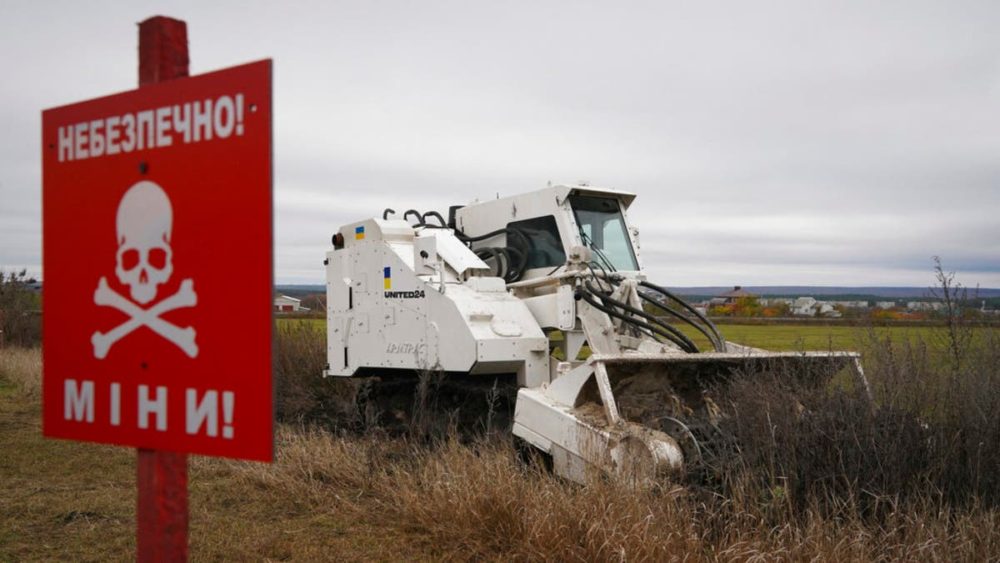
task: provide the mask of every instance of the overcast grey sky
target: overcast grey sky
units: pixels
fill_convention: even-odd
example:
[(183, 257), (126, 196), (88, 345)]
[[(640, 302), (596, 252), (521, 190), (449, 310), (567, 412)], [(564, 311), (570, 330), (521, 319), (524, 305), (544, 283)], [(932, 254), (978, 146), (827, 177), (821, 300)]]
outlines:
[(193, 74), (267, 57), (275, 60), (276, 277), (279, 283), (322, 283), (322, 258), (331, 235), (341, 224), (380, 214), (383, 207), (431, 209), (545, 187), (546, 182), (588, 182), (637, 192), (629, 220), (640, 229), (646, 266), (656, 281), (669, 285), (929, 285), (934, 254), (967, 285), (1000, 286), (1000, 2), (500, 2), (28, 2), (3, 0), (0, 27), (4, 72), (0, 94), (0, 267), (40, 268), (40, 110), (136, 87), (137, 22), (157, 13), (187, 20)]

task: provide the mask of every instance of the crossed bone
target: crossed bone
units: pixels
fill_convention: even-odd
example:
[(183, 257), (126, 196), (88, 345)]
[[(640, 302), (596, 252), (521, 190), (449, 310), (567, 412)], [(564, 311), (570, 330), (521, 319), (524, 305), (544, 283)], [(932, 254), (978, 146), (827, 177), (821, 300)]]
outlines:
[(176, 345), (190, 357), (195, 358), (198, 353), (198, 347), (195, 341), (196, 330), (191, 326), (182, 328), (160, 318), (162, 314), (179, 308), (192, 307), (197, 304), (197, 296), (193, 289), (193, 281), (189, 279), (182, 280), (178, 291), (173, 295), (164, 299), (148, 309), (143, 309), (109, 287), (106, 278), (102, 276), (94, 295), (95, 305), (111, 307), (123, 312), (131, 318), (120, 325), (105, 333), (95, 332), (91, 338), (95, 357), (99, 359), (105, 358), (112, 345), (141, 326), (146, 326), (165, 339)]

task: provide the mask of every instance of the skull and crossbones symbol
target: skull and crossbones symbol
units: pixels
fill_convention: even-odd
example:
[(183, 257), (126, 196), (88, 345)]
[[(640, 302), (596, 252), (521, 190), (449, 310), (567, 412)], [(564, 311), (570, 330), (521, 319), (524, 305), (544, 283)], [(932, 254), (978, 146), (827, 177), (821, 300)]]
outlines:
[(170, 200), (161, 187), (151, 181), (140, 181), (131, 187), (123, 196), (118, 206), (116, 224), (118, 244), (115, 273), (119, 281), (130, 288), (131, 301), (110, 287), (106, 277), (101, 277), (94, 294), (94, 303), (99, 306), (113, 308), (129, 316), (128, 320), (106, 332), (94, 332), (91, 339), (95, 358), (104, 359), (113, 345), (143, 325), (178, 347), (193, 359), (198, 355), (194, 327), (179, 327), (162, 318), (163, 314), (177, 309), (196, 306), (197, 298), (191, 278), (182, 280), (176, 293), (147, 308), (141, 307), (156, 298), (158, 285), (166, 283), (173, 273), (173, 251), (170, 245), (173, 213)]

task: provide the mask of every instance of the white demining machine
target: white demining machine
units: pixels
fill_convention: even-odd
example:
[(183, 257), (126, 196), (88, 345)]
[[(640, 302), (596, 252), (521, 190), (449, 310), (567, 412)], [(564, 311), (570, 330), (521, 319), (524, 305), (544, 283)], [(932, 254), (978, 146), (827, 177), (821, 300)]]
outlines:
[(625, 213), (636, 196), (626, 192), (580, 185), (557, 186), (515, 196), (450, 208), (447, 221), (437, 212), (408, 211), (399, 219), (390, 208), (381, 216), (343, 226), (333, 237), (333, 249), (327, 253), (328, 377), (392, 379), (387, 374), (442, 373), (459, 382), (495, 384), (497, 374), (507, 374), (516, 391), (512, 433), (550, 456), (554, 472), (580, 482), (591, 469), (613, 473), (639, 470), (650, 475), (668, 473), (703, 455), (717, 438), (717, 421), (725, 415), (707, 390), (736, 372), (750, 373), (781, 363), (802, 374), (818, 374), (818, 381), (845, 367), (852, 367), (863, 380), (857, 353), (828, 351), (776, 353), (728, 342), (706, 317), (675, 295), (647, 279), (639, 251), (638, 232), (628, 224)]

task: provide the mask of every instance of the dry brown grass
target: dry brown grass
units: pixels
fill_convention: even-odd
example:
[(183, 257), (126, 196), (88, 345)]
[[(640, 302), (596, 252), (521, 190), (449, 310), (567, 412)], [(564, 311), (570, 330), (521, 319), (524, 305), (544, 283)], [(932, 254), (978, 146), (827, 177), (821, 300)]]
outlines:
[[(694, 475), (653, 489), (636, 489), (614, 480), (595, 478), (584, 487), (559, 480), (534, 463), (523, 463), (510, 440), (495, 438), (465, 444), (447, 437), (432, 442), (335, 432), (310, 423), (279, 425), (276, 463), (269, 465), (202, 458), (191, 459), (192, 559), (501, 560), (667, 561), (671, 560), (974, 561), (1000, 560), (1000, 513), (995, 491), (1000, 470), (998, 340), (994, 335), (963, 351), (960, 369), (947, 362), (931, 362), (921, 343), (873, 343), (868, 368), (879, 403), (874, 411), (849, 389), (805, 395), (800, 390), (753, 380), (738, 381), (729, 397), (743, 445), (736, 463), (719, 467), (721, 477), (706, 482)], [(0, 522), (0, 559), (128, 559), (134, 548), (134, 454), (129, 450), (39, 438), (38, 352), (4, 350), (0, 352)], [(789, 409), (789, 396), (807, 406), (806, 418)], [(293, 354), (287, 354), (288, 374), (300, 365)], [(312, 405), (309, 386), (298, 396)], [(924, 425), (912, 434), (914, 418)]]
[(831, 561), (890, 559), (938, 561), (980, 561), (1000, 557), (1000, 513), (977, 507), (954, 511), (935, 503), (893, 506), (878, 524), (863, 517), (854, 504), (844, 501), (833, 514), (828, 508), (797, 511), (781, 498), (702, 498), (679, 486), (641, 491), (615, 481), (595, 480), (584, 487), (563, 482), (530, 465), (519, 463), (510, 443), (495, 440), (466, 446), (449, 440), (430, 447), (397, 440), (335, 437), (323, 431), (284, 428), (279, 432), (280, 460), (273, 466), (240, 464), (235, 468), (241, 482), (299, 499), (318, 510), (333, 507), (342, 514), (411, 536), (423, 552), (442, 559), (492, 559), (625, 561), (790, 559)]
[[(135, 559), (135, 453), (132, 449), (41, 438), (41, 406), (37, 394), (40, 378), (40, 355), (38, 350), (0, 349), (0, 560), (101, 561)], [(190, 539), (192, 560), (326, 560), (335, 557), (346, 561), (421, 559), (429, 558), (404, 531), (376, 526), (370, 519), (350, 517), (336, 503), (316, 502), (275, 484), (269, 485), (247, 475), (263, 470), (263, 465), (193, 457), (190, 463)]]
[(7, 347), (0, 350), (0, 375), (12, 386), (12, 390), (25, 398), (38, 399), (41, 395), (41, 357), (40, 350), (36, 348)]

